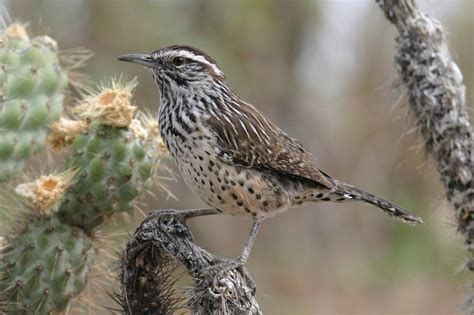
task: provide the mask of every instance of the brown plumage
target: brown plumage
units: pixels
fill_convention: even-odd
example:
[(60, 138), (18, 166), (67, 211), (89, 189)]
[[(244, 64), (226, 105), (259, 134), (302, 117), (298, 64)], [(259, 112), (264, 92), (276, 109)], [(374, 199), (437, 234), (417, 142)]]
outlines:
[(214, 117), (209, 118), (206, 122), (217, 137), (217, 144), (226, 154), (232, 158), (233, 162), (248, 168), (265, 169), (313, 181), (329, 189), (333, 189), (334, 185), (315, 165), (315, 158), (298, 141), (290, 137), (253, 106), (240, 100), (237, 104), (231, 103), (227, 105), (237, 114), (227, 115), (228, 121)]
[(145, 65), (151, 70), (160, 90), (160, 102), (159, 119), (161, 134), (173, 157), (187, 185), (217, 212), (222, 212), (234, 215), (251, 215), (255, 221), (244, 252), (234, 263), (242, 264), (246, 260), (261, 221), (291, 207), (309, 201), (335, 201), (358, 200), (374, 205), (395, 219), (411, 224), (422, 223), (421, 219), (398, 205), (335, 179), (318, 169), (313, 156), (296, 140), (290, 137), (253, 106), (241, 100), (227, 85), (224, 74), (211, 57), (196, 48), (175, 45), (160, 49), (148, 55), (125, 55), (119, 59)]

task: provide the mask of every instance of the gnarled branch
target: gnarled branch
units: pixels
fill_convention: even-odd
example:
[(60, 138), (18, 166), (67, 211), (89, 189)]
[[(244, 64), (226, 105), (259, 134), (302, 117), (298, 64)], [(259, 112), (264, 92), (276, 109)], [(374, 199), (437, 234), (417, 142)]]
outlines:
[[(213, 265), (223, 261), (207, 251), (193, 243), (193, 239), (184, 216), (177, 210), (160, 210), (154, 212), (145, 220), (128, 241), (122, 256), (121, 275), (122, 292), (119, 299), (124, 312), (128, 314), (169, 314), (180, 308), (190, 309), (195, 314), (261, 314), (254, 296), (255, 291), (254, 284), (245, 268), (234, 269), (214, 275), (205, 271)], [(175, 285), (176, 277), (173, 273), (179, 264), (185, 267), (187, 273), (194, 280), (194, 285), (186, 294), (186, 298), (180, 298)]]
[[(467, 266), (473, 272), (474, 270), (474, 134), (470, 125), (465, 104), (465, 89), (461, 72), (452, 59), (448, 49), (445, 33), (440, 23), (434, 19), (419, 11), (414, 0), (377, 0), (388, 20), (395, 25), (399, 33), (396, 42), (395, 67), (408, 91), (409, 99), (409, 105), (416, 116), (416, 123), (420, 131), (426, 151), (432, 156), (447, 194), (447, 198), (454, 207), (459, 232), (464, 236), (467, 248), (472, 254)], [(474, 295), (466, 304), (470, 313), (474, 313)]]

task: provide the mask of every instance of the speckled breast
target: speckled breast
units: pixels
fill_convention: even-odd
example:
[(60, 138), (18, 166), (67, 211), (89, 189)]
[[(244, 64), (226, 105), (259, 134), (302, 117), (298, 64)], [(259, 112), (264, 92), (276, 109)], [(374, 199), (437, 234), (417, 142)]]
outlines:
[(215, 151), (206, 140), (197, 138), (184, 143), (171, 150), (183, 178), (188, 187), (200, 196), (202, 200), (211, 206), (225, 213), (232, 215), (247, 215), (257, 218), (263, 218), (272, 216), (288, 208), (291, 204), (291, 196), (277, 180), (266, 174), (252, 169), (226, 163), (217, 157)]

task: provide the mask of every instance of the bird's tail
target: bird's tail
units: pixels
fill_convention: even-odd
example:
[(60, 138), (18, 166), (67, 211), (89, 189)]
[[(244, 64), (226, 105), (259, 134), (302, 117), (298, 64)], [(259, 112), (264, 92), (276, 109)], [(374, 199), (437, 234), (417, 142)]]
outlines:
[(342, 196), (347, 200), (359, 200), (373, 205), (377, 207), (387, 214), (391, 216), (393, 219), (398, 220), (410, 225), (414, 225), (423, 223), (422, 219), (414, 214), (403, 208), (398, 205), (384, 199), (340, 181), (336, 181), (337, 193)]

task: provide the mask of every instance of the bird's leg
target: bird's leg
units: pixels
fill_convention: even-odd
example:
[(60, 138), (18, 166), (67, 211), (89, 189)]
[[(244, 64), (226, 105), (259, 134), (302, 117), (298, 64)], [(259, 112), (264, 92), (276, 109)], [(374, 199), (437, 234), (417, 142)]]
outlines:
[(201, 216), (212, 215), (222, 213), (218, 210), (213, 208), (204, 208), (200, 209), (177, 210), (172, 209), (158, 210), (154, 210), (149, 213), (147, 217), (147, 221), (152, 220), (155, 218), (165, 215), (169, 215), (172, 216), (177, 217), (185, 221), (186, 220), (192, 218)]
[(248, 259), (254, 242), (257, 234), (261, 226), (262, 220), (254, 220), (251, 230), (248, 237), (244, 248), (240, 256), (234, 259), (226, 260), (213, 265), (203, 271), (210, 273), (216, 273), (233, 269), (240, 267), (246, 264)]

